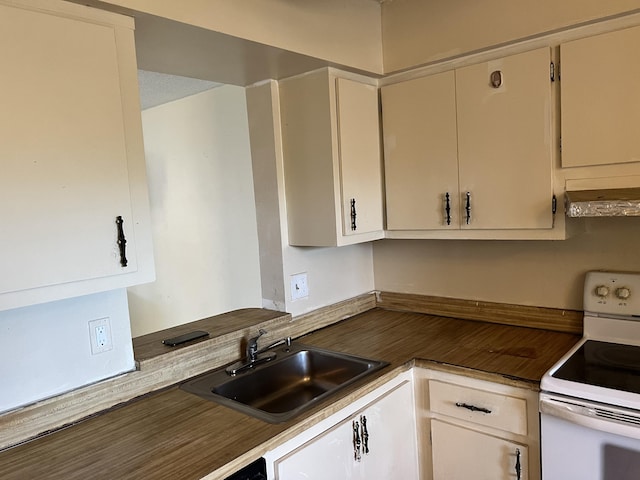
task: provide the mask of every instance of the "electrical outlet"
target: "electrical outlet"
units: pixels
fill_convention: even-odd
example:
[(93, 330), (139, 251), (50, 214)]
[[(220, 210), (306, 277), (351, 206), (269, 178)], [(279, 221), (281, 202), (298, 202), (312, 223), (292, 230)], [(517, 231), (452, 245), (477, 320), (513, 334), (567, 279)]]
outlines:
[(296, 274), (291, 276), (291, 299), (296, 300), (306, 298), (308, 297), (309, 293), (307, 281), (307, 272)]
[(110, 318), (104, 318), (93, 320), (89, 322), (89, 328), (91, 347), (91, 351), (93, 355), (107, 351), (112, 350), (113, 347), (111, 333)]

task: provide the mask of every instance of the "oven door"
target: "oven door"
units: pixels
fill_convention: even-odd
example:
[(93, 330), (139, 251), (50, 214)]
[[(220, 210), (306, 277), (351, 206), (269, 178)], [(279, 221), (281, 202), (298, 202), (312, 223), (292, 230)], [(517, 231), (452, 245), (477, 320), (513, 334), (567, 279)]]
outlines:
[(542, 393), (540, 402), (542, 473), (542, 480), (640, 480), (640, 412), (556, 395)]

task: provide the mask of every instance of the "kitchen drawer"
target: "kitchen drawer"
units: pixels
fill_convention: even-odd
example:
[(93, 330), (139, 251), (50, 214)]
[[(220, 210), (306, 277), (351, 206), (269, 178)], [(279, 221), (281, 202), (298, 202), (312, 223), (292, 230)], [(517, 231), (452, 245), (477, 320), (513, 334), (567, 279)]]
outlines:
[(435, 380), (430, 380), (429, 385), (430, 410), (433, 412), (497, 429), (518, 434), (527, 435), (527, 407), (525, 399), (492, 392), (448, 383)]

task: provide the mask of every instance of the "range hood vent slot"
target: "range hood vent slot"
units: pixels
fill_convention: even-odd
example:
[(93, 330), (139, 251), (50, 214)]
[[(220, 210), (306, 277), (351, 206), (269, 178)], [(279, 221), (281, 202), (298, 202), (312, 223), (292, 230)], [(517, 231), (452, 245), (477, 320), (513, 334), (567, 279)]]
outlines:
[(566, 214), (569, 217), (610, 217), (633, 216), (640, 216), (640, 188), (620, 188), (618, 189), (606, 189), (571, 191), (567, 191), (565, 196)]

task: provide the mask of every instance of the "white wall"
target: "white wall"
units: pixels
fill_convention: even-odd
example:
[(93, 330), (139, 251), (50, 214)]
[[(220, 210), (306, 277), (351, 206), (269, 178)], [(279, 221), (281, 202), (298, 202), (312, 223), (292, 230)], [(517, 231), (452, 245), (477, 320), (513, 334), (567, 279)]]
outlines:
[(240, 308), (261, 306), (261, 292), (256, 221), (245, 93), (242, 87), (224, 86), (143, 111), (142, 116), (149, 186), (157, 281), (153, 283), (129, 288), (129, 299), (133, 337)]
[[(286, 311), (295, 316), (363, 294), (374, 290), (373, 259), (372, 242), (362, 244), (328, 248), (283, 246), (283, 267), (285, 283)], [(291, 301), (290, 276), (306, 271), (308, 275), (307, 281), (309, 292), (308, 298)]]
[[(123, 289), (44, 304), (0, 312), (0, 377), (2, 384), (0, 391), (0, 412), (8, 410), (65, 392), (134, 369), (134, 363), (126, 293)], [(92, 355), (91, 350), (89, 321), (109, 317), (113, 346), (112, 350)]]
[[(271, 81), (247, 89), (247, 94), (256, 198), (259, 206), (258, 225), (262, 274), (263, 306), (283, 309), (295, 316), (343, 300), (372, 291), (374, 287), (372, 243), (334, 248), (294, 247), (288, 245), (288, 236), (283, 166), (278, 87), (277, 82)], [(290, 276), (306, 271), (308, 277), (309, 297), (291, 301)]]

